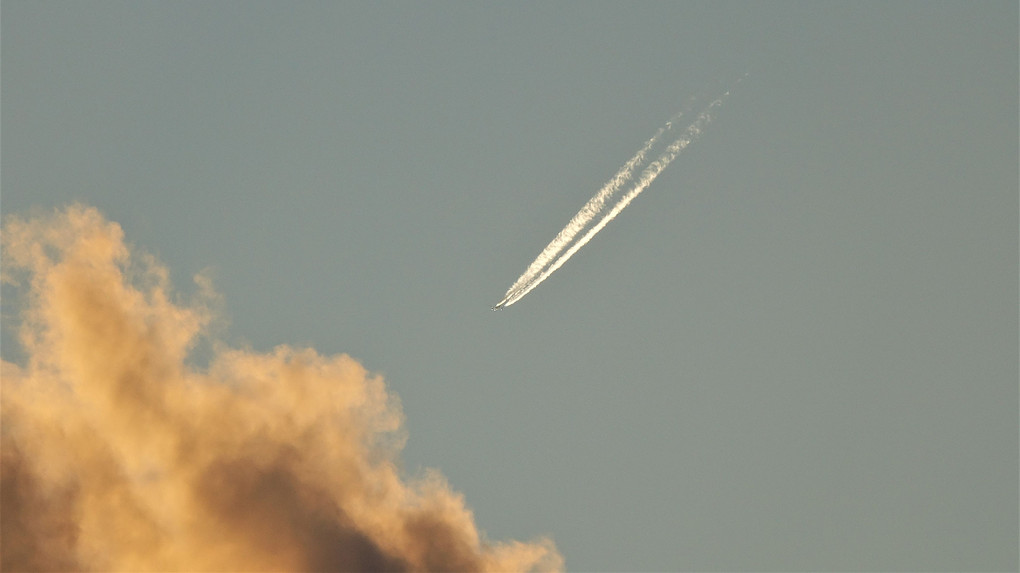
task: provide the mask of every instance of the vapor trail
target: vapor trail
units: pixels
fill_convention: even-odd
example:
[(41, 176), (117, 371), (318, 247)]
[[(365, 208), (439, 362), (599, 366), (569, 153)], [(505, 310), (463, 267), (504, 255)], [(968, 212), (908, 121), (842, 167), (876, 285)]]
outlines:
[(673, 122), (681, 117), (683, 111), (674, 116), (649, 139), (645, 144), (596, 195), (585, 204), (581, 209), (547, 246), (508, 290), (500, 304), (504, 303), (533, 281), (556, 257), (605, 207), (606, 202), (618, 191), (620, 187), (631, 179), (634, 169), (644, 163), (647, 153), (664, 133), (672, 128)]
[[(624, 209), (635, 198), (654, 181), (657, 177), (676, 157), (679, 153), (700, 136), (704, 128), (712, 119), (712, 111), (721, 105), (730, 92), (726, 92), (707, 106), (697, 117), (693, 123), (652, 163), (643, 171), (634, 187), (616, 202), (597, 224), (592, 227), (576, 242), (549, 265), (537, 276), (532, 276), (518, 289), (511, 288), (504, 300), (496, 308), (509, 306), (517, 302), (540, 284), (568, 260)], [(657, 138), (661, 131), (653, 139)]]

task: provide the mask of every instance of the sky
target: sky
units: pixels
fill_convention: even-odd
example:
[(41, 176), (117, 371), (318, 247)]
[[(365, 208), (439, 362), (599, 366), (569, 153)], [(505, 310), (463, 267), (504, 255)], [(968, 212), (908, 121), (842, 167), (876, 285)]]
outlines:
[[(5, 1), (0, 9), (0, 207), (4, 214), (3, 371), (5, 503), (71, 498), (76, 537), (46, 521), (3, 522), (3, 554), (12, 554), (12, 531), (45, 531), (67, 550), (63, 564), (186, 567), (189, 554), (221, 569), (241, 557), (278, 569), (340, 567), (685, 571), (1016, 570), (1018, 566), (1018, 228), (1018, 8), (1016, 2), (755, 2), (363, 3)], [(489, 311), (541, 250), (657, 129), (692, 99), (704, 101), (731, 90), (702, 134), (632, 204), (548, 280), (508, 309)], [(137, 500), (188, 499), (180, 505), (141, 504), (118, 524), (160, 523), (136, 547), (117, 547), (88, 516), (111, 509), (107, 491), (127, 491)], [(67, 461), (68, 443), (44, 430), (54, 419), (97, 436), (96, 454)], [(205, 531), (194, 524), (219, 523), (235, 537), (240, 557), (194, 549)], [(369, 561), (301, 549), (340, 537)], [(279, 495), (241, 521), (235, 512), (264, 487), (264, 477)], [(122, 394), (110, 381), (136, 378), (149, 392)], [(11, 491), (12, 475), (38, 488)], [(99, 327), (116, 318), (118, 337)], [(182, 443), (199, 454), (182, 461)], [(369, 477), (348, 482), (351, 467)]]

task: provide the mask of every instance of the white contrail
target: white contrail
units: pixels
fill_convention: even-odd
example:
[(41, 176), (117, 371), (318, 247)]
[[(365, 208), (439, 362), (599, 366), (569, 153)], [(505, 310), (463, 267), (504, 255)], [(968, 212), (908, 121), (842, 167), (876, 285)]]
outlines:
[(712, 111), (719, 106), (730, 93), (726, 92), (707, 106), (689, 127), (665, 150), (661, 156), (644, 170), (634, 187), (619, 200), (604, 217), (542, 272), (516, 290), (512, 287), (507, 296), (497, 307), (511, 306), (535, 288), (560, 267), (624, 209), (638, 195), (653, 182), (656, 177), (675, 159), (677, 155), (699, 136), (704, 128), (712, 119)]
[(646, 155), (664, 133), (672, 128), (673, 122), (682, 116), (683, 112), (675, 115), (648, 140), (645, 144), (595, 196), (589, 200), (560, 232), (543, 250), (529, 267), (507, 291), (501, 304), (515, 296), (519, 291), (527, 286), (577, 236), (605, 207), (606, 202), (618, 191), (620, 187), (631, 179), (634, 169), (644, 163)]

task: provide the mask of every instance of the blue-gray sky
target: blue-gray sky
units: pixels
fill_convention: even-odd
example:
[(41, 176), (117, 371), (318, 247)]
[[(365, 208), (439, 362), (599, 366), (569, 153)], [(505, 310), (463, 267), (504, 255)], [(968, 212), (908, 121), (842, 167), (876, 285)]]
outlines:
[[(82, 201), (123, 226), (128, 241), (162, 259), (185, 292), (193, 274), (210, 269), (229, 321), (222, 334), (232, 344), (266, 350), (283, 343), (350, 355), (383, 376), (402, 401), (409, 438), (403, 457), (407, 472), (438, 467), (474, 511), (477, 523), (494, 540), (551, 535), (572, 570), (1016, 570), (1018, 549), (1018, 10), (1016, 2), (495, 3), (6, 2), (2, 12), (2, 209), (9, 215)], [(488, 310), (568, 219), (688, 99), (730, 85), (747, 72), (712, 124), (633, 205), (543, 285), (503, 313)], [(16, 360), (15, 340), (4, 329), (4, 358)]]

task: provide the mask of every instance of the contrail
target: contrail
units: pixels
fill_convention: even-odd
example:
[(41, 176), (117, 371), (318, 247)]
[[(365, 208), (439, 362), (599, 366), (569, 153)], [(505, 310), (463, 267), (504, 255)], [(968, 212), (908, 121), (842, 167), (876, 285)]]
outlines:
[(582, 208), (547, 246), (527, 269), (507, 291), (503, 300), (497, 307), (503, 304), (535, 279), (541, 272), (605, 207), (606, 202), (618, 191), (620, 187), (631, 179), (634, 169), (644, 163), (646, 155), (664, 133), (672, 128), (673, 122), (683, 116), (683, 111), (674, 116), (649, 139), (645, 144), (596, 195), (585, 204)]
[[(635, 198), (654, 181), (661, 172), (675, 159), (677, 155), (699, 136), (705, 127), (712, 119), (712, 111), (721, 105), (730, 92), (726, 92), (707, 106), (697, 117), (693, 123), (668, 147), (658, 159), (645, 168), (635, 186), (614, 204), (598, 223), (588, 230), (582, 237), (563, 253), (558, 254), (569, 241), (564, 242), (559, 249), (553, 250), (555, 239), (508, 292), (506, 296), (494, 309), (504, 308), (515, 303), (540, 284), (568, 260), (624, 209)], [(570, 240), (599, 213), (594, 213), (586, 219), (581, 227), (573, 231), (573, 225), (586, 210), (582, 210), (560, 235), (571, 229)], [(635, 158), (642, 156), (666, 128), (661, 128)], [(546, 269), (537, 275), (531, 274), (532, 268)], [(634, 160), (633, 158), (620, 172), (625, 172)], [(586, 207), (586, 208), (602, 195), (601, 191)], [(550, 265), (548, 261), (560, 254)], [(599, 210), (604, 208), (604, 198)], [(616, 182), (620, 174), (610, 182)], [(629, 171), (627, 177), (622, 182), (629, 178)]]

